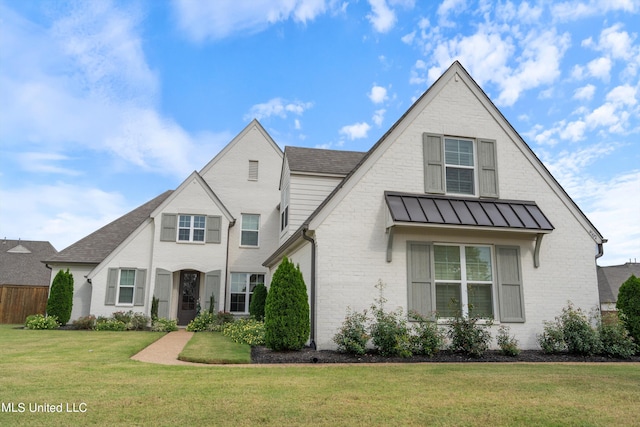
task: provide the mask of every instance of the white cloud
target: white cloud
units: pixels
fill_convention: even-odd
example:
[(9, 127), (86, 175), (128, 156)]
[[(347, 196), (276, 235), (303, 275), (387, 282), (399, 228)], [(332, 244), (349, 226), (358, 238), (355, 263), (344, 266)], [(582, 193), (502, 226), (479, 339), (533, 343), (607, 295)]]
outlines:
[(350, 125), (343, 126), (340, 130), (339, 133), (346, 136), (350, 140), (366, 138), (371, 127), (368, 123), (364, 122), (360, 122), (362, 123), (357, 123)]
[(637, 101), (636, 96), (637, 96), (638, 88), (626, 84), (624, 85), (618, 86), (613, 89), (607, 94), (606, 99), (614, 104), (632, 106), (636, 105)]
[[(0, 191), (0, 199), (13, 203), (1, 203), (0, 208), (0, 234), (9, 238), (50, 241), (59, 251), (122, 215), (132, 209), (121, 194), (114, 192), (108, 192), (95, 188), (72, 184), (55, 183), (48, 185), (27, 186)], [(11, 230), (20, 230), (21, 235), (11, 235)]]
[(237, 34), (253, 34), (261, 31), (273, 24), (291, 19), (297, 22), (305, 23), (314, 19), (327, 11), (327, 7), (345, 7), (325, 0), (261, 0), (249, 1), (222, 0), (210, 1), (188, 0), (173, 0), (173, 7), (176, 14), (179, 28), (193, 41), (200, 42), (210, 39), (217, 40)]
[(610, 77), (610, 73), (612, 66), (612, 61), (607, 57), (601, 57), (596, 59), (589, 62), (586, 67), (590, 75), (596, 78), (598, 78), (604, 81), (608, 81)]
[(310, 102), (290, 101), (277, 97), (263, 103), (252, 106), (249, 111), (244, 117), (245, 120), (250, 120), (254, 118), (260, 120), (274, 116), (282, 118), (286, 118), (288, 114), (300, 115), (304, 113), (307, 109), (311, 108), (313, 104)]
[(579, 0), (561, 2), (551, 5), (551, 14), (557, 21), (571, 21), (576, 20), (610, 11), (636, 12), (639, 8), (638, 3), (634, 0), (591, 0), (587, 2)]
[(57, 174), (71, 176), (78, 176), (84, 173), (78, 170), (59, 166), (58, 163), (70, 160), (68, 156), (56, 153), (36, 152), (25, 152), (17, 154), (17, 159), (23, 170), (30, 172), (52, 174)]
[(394, 26), (397, 20), (396, 14), (387, 4), (386, 0), (368, 0), (371, 7), (371, 14), (367, 15), (367, 17), (377, 32), (385, 33), (391, 30)]
[(374, 85), (371, 90), (368, 96), (370, 99), (374, 104), (378, 104), (382, 103), (386, 100), (388, 99), (387, 93), (387, 89), (384, 87), (376, 85)]
[(593, 84), (589, 84), (587, 85), (577, 89), (574, 93), (574, 99), (587, 101), (592, 99), (595, 93), (596, 88)]
[(384, 116), (386, 112), (386, 110), (384, 109), (380, 109), (375, 111), (373, 117), (372, 116), (372, 121), (379, 127), (381, 126), (384, 120)]
[(441, 26), (453, 26), (454, 24), (449, 20), (449, 16), (452, 12), (457, 14), (463, 11), (466, 7), (466, 0), (444, 0), (438, 8), (437, 13), (440, 19), (439, 22)]
[(632, 46), (635, 37), (631, 37), (626, 31), (618, 31), (622, 28), (622, 24), (617, 24), (605, 29), (601, 32), (598, 49), (607, 53), (613, 58), (627, 60), (633, 55), (634, 50)]

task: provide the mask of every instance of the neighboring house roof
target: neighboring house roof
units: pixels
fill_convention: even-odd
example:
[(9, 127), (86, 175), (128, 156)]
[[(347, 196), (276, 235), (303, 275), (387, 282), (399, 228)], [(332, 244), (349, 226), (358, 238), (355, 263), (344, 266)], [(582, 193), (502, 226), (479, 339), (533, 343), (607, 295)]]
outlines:
[(394, 222), (432, 224), (459, 226), (471, 226), (505, 228), (541, 232), (551, 232), (554, 228), (535, 202), (525, 201), (489, 200), (461, 198), (392, 192), (385, 192), (385, 199), (392, 218)]
[(633, 262), (629, 262), (622, 265), (610, 266), (603, 267), (599, 266), (597, 268), (598, 285), (600, 300), (600, 304), (609, 303), (615, 303), (617, 300), (617, 295), (622, 284), (632, 275), (640, 278), (640, 263)]
[(96, 231), (75, 243), (53, 256), (45, 259), (44, 262), (62, 264), (68, 263), (99, 264), (148, 218), (150, 217), (151, 212), (174, 192), (169, 190)]
[(285, 149), (285, 155), (291, 172), (315, 173), (326, 174), (347, 175), (362, 159), (367, 152), (362, 152), (335, 150), (295, 147), (287, 146)]
[(11, 240), (4, 239), (0, 243), (0, 285), (26, 285), (49, 286), (51, 270), (46, 267), (41, 261), (56, 254), (57, 250), (47, 241), (33, 241)]

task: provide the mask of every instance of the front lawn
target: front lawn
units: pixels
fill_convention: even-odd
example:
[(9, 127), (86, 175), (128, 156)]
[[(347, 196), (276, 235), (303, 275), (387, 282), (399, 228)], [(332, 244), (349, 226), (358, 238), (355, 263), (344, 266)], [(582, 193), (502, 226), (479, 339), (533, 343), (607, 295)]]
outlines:
[[(498, 364), (490, 363), (446, 364), (435, 363), (363, 366), (310, 365), (299, 367), (241, 365), (215, 366), (164, 366), (133, 361), (128, 358), (163, 334), (143, 332), (33, 331), (0, 325), (0, 425), (154, 425), (211, 425), (234, 426), (275, 425), (367, 425), (463, 425), (468, 426), (535, 425), (616, 426), (637, 425), (640, 414), (640, 363), (565, 364)], [(63, 413), (35, 411), (38, 406), (63, 409)]]
[(199, 332), (194, 334), (183, 350), (179, 355), (179, 359), (184, 361), (209, 364), (246, 364), (251, 363), (251, 346), (244, 344), (239, 344), (235, 343), (229, 338), (218, 332)]

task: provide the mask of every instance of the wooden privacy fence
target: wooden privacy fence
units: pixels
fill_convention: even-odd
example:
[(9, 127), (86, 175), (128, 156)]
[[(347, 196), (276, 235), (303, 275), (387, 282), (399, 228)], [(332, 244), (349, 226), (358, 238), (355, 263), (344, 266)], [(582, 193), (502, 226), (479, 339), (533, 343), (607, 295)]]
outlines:
[(9, 285), (8, 285), (0, 285), (0, 324), (24, 324), (27, 316), (33, 314), (45, 314), (49, 290), (48, 286)]

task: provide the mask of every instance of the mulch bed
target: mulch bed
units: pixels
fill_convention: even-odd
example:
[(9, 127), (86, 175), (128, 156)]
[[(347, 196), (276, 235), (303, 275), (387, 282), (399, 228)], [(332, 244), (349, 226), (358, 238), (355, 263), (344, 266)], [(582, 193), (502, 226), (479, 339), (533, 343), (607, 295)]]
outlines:
[(447, 351), (440, 351), (431, 357), (425, 356), (414, 356), (406, 358), (398, 357), (385, 357), (373, 352), (360, 356), (345, 354), (334, 351), (324, 350), (317, 351), (307, 347), (298, 351), (276, 352), (262, 346), (253, 347), (251, 353), (252, 363), (258, 364), (307, 363), (311, 364), (316, 363), (324, 364), (339, 363), (417, 363), (422, 362), (443, 363), (476, 362), (549, 362), (553, 363), (564, 362), (633, 362), (640, 363), (640, 354), (628, 359), (611, 358), (604, 356), (578, 356), (565, 353), (559, 354), (546, 354), (541, 351), (531, 350), (525, 350), (515, 357), (505, 356), (499, 351), (487, 351), (482, 358), (474, 358), (463, 354)]

